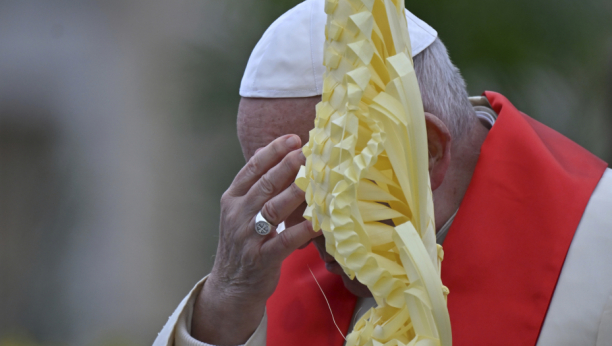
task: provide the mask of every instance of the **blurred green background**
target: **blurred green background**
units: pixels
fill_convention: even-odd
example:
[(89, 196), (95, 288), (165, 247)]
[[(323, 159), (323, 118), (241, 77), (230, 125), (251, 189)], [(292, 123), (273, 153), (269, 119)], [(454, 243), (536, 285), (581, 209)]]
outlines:
[[(251, 50), (270, 22), (299, 1), (279, 0), (171, 1), (9, 1), (0, 1), (0, 268), (0, 345), (150, 345), (177, 304), (197, 280), (210, 271), (216, 247), (220, 196), (244, 162), (235, 133), (235, 117), (241, 76)], [(435, 28), (463, 73), (472, 96), (489, 89), (503, 93), (521, 110), (564, 134), (607, 161), (612, 162), (612, 4), (607, 0), (584, 0), (417, 1), (409, 0), (406, 7)]]

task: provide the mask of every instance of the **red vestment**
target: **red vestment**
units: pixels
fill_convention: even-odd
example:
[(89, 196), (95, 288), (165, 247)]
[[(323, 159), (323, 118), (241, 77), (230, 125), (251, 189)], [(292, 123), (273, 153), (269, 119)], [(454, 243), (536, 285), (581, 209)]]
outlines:
[[(535, 345), (539, 334), (570, 244), (591, 195), (606, 168), (606, 163), (560, 134), (520, 112), (502, 95), (490, 91), (485, 94), (499, 118), (481, 147), (481, 152), (473, 177), (444, 243), (445, 258), (442, 267), (442, 281), (450, 290), (448, 301), (454, 345)], [(310, 245), (305, 250), (297, 251), (284, 261), (279, 285), (267, 305), (268, 321), (267, 342), (268, 346), (299, 345), (320, 345), (341, 346), (344, 341), (334, 325), (327, 305), (308, 268), (312, 269), (326, 294), (339, 327), (347, 334), (356, 298), (345, 289), (341, 279), (327, 271), (314, 246)]]

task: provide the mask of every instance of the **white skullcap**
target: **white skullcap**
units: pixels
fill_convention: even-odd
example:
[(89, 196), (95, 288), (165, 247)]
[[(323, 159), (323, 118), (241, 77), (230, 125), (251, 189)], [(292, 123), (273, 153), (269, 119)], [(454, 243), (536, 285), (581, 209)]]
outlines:
[[(273, 98), (302, 97), (322, 95), (323, 76), (325, 69), (323, 62), (323, 53), (325, 38), (325, 26), (327, 17), (324, 11), (324, 0), (306, 0), (288, 11), (276, 20), (266, 31), (253, 50), (246, 67), (240, 86), (240, 96), (245, 97)], [(435, 41), (438, 33), (427, 24), (406, 10), (406, 14), (413, 56), (418, 54)]]

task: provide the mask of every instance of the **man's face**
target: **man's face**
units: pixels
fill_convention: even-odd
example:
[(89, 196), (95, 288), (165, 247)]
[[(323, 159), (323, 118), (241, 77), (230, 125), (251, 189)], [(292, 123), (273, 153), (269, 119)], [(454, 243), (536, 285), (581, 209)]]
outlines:
[[(308, 142), (308, 133), (313, 127), (316, 114), (315, 107), (320, 100), (320, 96), (305, 98), (267, 99), (243, 98), (240, 103), (237, 122), (238, 134), (244, 156), (247, 161), (252, 157), (257, 149), (264, 147), (273, 140), (285, 134), (295, 134), (299, 136), (304, 144)], [(333, 257), (325, 251), (325, 238), (322, 235), (312, 240), (321, 257), (326, 263), (327, 270), (341, 276), (347, 289), (357, 296), (371, 296), (368, 288), (356, 280), (350, 280), (336, 262)], [(285, 221), (286, 227), (290, 227), (304, 221), (302, 216), (306, 206), (305, 201)]]

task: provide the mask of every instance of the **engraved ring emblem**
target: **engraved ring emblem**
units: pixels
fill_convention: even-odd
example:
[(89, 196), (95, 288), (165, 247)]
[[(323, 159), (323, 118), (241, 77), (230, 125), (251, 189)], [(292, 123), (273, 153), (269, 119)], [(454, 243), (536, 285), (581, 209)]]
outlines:
[(257, 215), (255, 221), (255, 230), (259, 235), (263, 235), (264, 236), (269, 234), (272, 228), (272, 224), (265, 219), (260, 211)]

